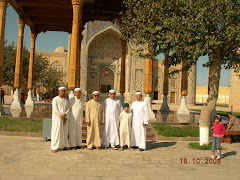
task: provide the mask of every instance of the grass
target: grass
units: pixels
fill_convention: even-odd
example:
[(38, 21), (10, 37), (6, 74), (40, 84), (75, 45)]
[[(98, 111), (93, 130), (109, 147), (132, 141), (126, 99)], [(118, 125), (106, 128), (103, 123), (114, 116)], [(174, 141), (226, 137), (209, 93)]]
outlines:
[[(218, 115), (223, 116), (227, 116), (227, 112), (223, 111), (216, 111)], [(240, 118), (240, 113), (236, 112), (233, 112), (233, 115), (239, 118)], [(190, 109), (191, 111), (200, 112), (202, 111), (199, 109)]]
[(10, 118), (0, 117), (0, 131), (4, 131), (21, 132), (31, 132), (38, 133), (42, 132), (42, 120), (26, 119), (18, 119)]
[[(153, 125), (155, 129), (156, 131), (157, 129), (158, 134), (161, 135), (168, 137), (199, 137), (199, 127), (194, 126), (190, 126), (176, 127), (164, 124), (155, 124)], [(212, 131), (209, 131), (209, 135), (212, 136)]]
[(220, 107), (228, 107), (228, 105), (223, 105), (225, 104), (222, 105), (220, 104), (215, 106)]
[[(200, 144), (198, 143), (189, 143), (189, 148), (193, 149), (204, 150), (211, 150), (212, 146), (212, 143), (210, 143), (207, 145), (200, 146)], [(221, 149), (222, 150), (223, 150), (222, 146)]]

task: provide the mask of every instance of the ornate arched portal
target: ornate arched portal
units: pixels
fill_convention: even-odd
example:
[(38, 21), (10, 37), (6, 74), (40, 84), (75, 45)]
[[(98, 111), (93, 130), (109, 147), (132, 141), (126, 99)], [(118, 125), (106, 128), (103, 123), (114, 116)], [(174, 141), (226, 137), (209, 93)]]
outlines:
[(114, 72), (109, 68), (108, 67), (104, 68), (100, 73), (99, 78), (99, 88), (101, 93), (103, 93), (107, 92), (114, 87)]
[(122, 49), (121, 42), (119, 34), (114, 31), (110, 29), (103, 32), (94, 38), (91, 42), (88, 47), (88, 60), (87, 83), (87, 93), (91, 93), (93, 91), (97, 89), (101, 91), (101, 92), (105, 92), (111, 88), (115, 88), (118, 92), (118, 86), (117, 86), (120, 82), (120, 73)]

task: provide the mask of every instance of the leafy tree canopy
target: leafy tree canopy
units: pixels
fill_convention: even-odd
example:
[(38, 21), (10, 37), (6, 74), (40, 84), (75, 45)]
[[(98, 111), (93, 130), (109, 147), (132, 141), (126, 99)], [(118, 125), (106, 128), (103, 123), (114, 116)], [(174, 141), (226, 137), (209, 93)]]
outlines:
[[(191, 64), (196, 62), (199, 56), (204, 55), (209, 55), (209, 60), (213, 59), (217, 56), (221, 56), (221, 63), (226, 64), (229, 69), (235, 62), (239, 63), (240, 57), (236, 52), (240, 44), (240, 0), (125, 0), (126, 11), (122, 12), (122, 17), (118, 22), (121, 31), (125, 39), (129, 39), (138, 44), (148, 44), (151, 53), (147, 56), (155, 57), (160, 53), (170, 52), (170, 64), (173, 65), (180, 63), (184, 59), (183, 56), (187, 56), (187, 58)], [(138, 51), (139, 55), (144, 55), (143, 50)]]

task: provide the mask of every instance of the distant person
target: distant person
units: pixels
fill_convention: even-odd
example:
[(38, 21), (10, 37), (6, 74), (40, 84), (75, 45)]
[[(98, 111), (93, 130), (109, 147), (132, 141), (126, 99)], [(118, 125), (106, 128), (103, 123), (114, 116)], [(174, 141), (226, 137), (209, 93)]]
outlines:
[(66, 88), (64, 87), (59, 87), (58, 91), (59, 95), (53, 98), (52, 105), (52, 121), (51, 140), (51, 149), (53, 153), (56, 153), (60, 147), (62, 150), (66, 150), (67, 145), (68, 131), (68, 126), (69, 106), (69, 101), (63, 96), (65, 96)]
[(116, 90), (112, 89), (110, 90), (109, 91), (109, 98), (105, 99), (104, 104), (105, 123), (104, 128), (103, 126), (102, 141), (102, 145), (104, 145), (106, 149), (107, 147), (108, 149), (109, 145), (115, 150), (119, 149), (116, 146), (120, 145), (119, 144), (119, 138), (118, 134), (119, 126), (119, 116), (120, 114), (123, 110), (121, 102), (117, 99), (115, 98), (116, 94)]
[(4, 98), (5, 94), (5, 92), (1, 87), (1, 103), (4, 104), (5, 104)]
[(23, 91), (22, 90), (21, 95), (20, 99), (21, 97), (21, 101), (24, 105), (25, 103), (25, 95)]
[(133, 115), (132, 127), (131, 134), (131, 146), (134, 147), (138, 147), (140, 152), (146, 150), (146, 126), (148, 125), (149, 115), (148, 107), (147, 103), (142, 100), (142, 94), (141, 92), (137, 92), (135, 93), (136, 101), (133, 102), (131, 106), (130, 111)]
[(211, 159), (215, 159), (215, 150), (217, 147), (217, 159), (221, 159), (221, 148), (220, 144), (221, 142), (221, 138), (224, 136), (225, 132), (225, 128), (223, 124), (221, 122), (221, 117), (220, 115), (216, 115), (214, 116), (214, 120), (215, 122), (213, 124), (214, 130), (213, 128), (212, 144), (211, 155)]
[(95, 148), (99, 150), (101, 149), (101, 139), (100, 137), (101, 125), (105, 124), (104, 123), (104, 111), (103, 106), (99, 101), (100, 92), (99, 91), (95, 91), (91, 94), (93, 95), (93, 99), (87, 102), (86, 107), (85, 119), (87, 126), (87, 148), (88, 150), (92, 150), (94, 146)]
[(70, 99), (69, 102), (70, 106), (69, 117), (69, 141), (70, 149), (73, 150), (80, 149), (80, 147), (82, 143), (82, 131), (83, 115), (83, 111), (84, 101), (82, 97), (81, 98), (82, 93), (80, 88), (75, 88), (74, 90), (74, 94), (75, 96)]
[(230, 120), (229, 121), (228, 126), (226, 131), (229, 132), (240, 132), (240, 120), (230, 112), (228, 112), (227, 115)]
[(124, 107), (124, 111), (122, 111), (119, 118), (120, 120), (120, 127), (119, 131), (120, 137), (120, 150), (122, 151), (124, 146), (127, 145), (129, 149), (131, 149), (130, 140), (131, 127), (132, 119), (132, 113), (129, 113), (129, 105), (130, 104), (126, 103), (122, 106)]

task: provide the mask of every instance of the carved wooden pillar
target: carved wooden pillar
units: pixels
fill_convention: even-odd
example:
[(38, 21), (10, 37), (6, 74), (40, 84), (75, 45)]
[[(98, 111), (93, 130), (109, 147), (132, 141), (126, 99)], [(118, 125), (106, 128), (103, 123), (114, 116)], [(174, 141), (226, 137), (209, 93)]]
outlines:
[(14, 79), (14, 87), (18, 89), (22, 88), (21, 87), (22, 81), (22, 67), (23, 61), (22, 57), (23, 49), (23, 42), (24, 34), (25, 20), (22, 18), (17, 18), (19, 30), (18, 31), (18, 40), (16, 56), (15, 74)]
[[(151, 94), (152, 92), (152, 76), (153, 78), (152, 73), (153, 75), (152, 68), (152, 59), (148, 58), (146, 58), (145, 63), (145, 67), (144, 82), (144, 93), (147, 94)], [(148, 49), (148, 47), (146, 51), (147, 53), (149, 52)]]
[(16, 56), (15, 71), (14, 82), (14, 86), (16, 89), (14, 92), (13, 98), (14, 100), (11, 105), (10, 109), (21, 109), (22, 103), (21, 105), (20, 94), (20, 90), (22, 83), (22, 68), (23, 60), (22, 56), (23, 50), (23, 41), (24, 35), (25, 19), (21, 17), (19, 18), (17, 18), (19, 30), (18, 28), (18, 38), (17, 49)]
[[(84, 36), (80, 35), (79, 46), (78, 56), (77, 61), (77, 72), (76, 81), (77, 79), (76, 87), (80, 87), (80, 68), (81, 54), (81, 44), (83, 37)], [(81, 30), (80, 33), (81, 35)]]
[(28, 89), (29, 89), (28, 93), (28, 97), (26, 101), (25, 106), (32, 106), (34, 105), (33, 100), (32, 94), (33, 82), (34, 72), (33, 74), (34, 70), (34, 66), (35, 50), (35, 43), (37, 35), (36, 33), (31, 33), (33, 32), (30, 33), (31, 43), (30, 55), (29, 64), (28, 81)]
[[(0, 87), (2, 86), (3, 82), (3, 67), (4, 51), (4, 41), (5, 27), (6, 13), (7, 5), (7, 1), (5, 0), (0, 0)], [(4, 113), (4, 108), (2, 107), (2, 103), (0, 103), (0, 114)], [(1, 92), (0, 90), (0, 94), (1, 96)]]
[(70, 59), (69, 68), (68, 87), (70, 91), (71, 89), (71, 93), (69, 94), (73, 94), (73, 90), (77, 85), (78, 72), (78, 67), (77, 67), (79, 59), (80, 49), (80, 35), (82, 23), (82, 14), (83, 0), (72, 0), (73, 10), (73, 14), (72, 33), (71, 46)]
[(119, 92), (122, 94), (126, 93), (125, 92), (125, 74), (126, 58), (126, 48), (127, 44), (126, 40), (121, 39), (122, 49), (121, 63), (121, 67), (120, 82), (120, 88)]
[(165, 55), (164, 71), (164, 78), (163, 89), (163, 93), (164, 97), (166, 95), (167, 97), (168, 93), (168, 91), (169, 87), (168, 89), (169, 79), (169, 66), (168, 59), (169, 55), (167, 52)]
[(30, 56), (29, 65), (28, 80), (28, 89), (32, 89), (33, 87), (33, 76), (34, 66), (35, 50), (35, 43), (37, 35), (36, 33), (30, 33), (31, 43)]
[(182, 63), (182, 72), (181, 87), (181, 95), (183, 96), (187, 96), (188, 92), (188, 70), (186, 70), (187, 62), (187, 60), (184, 60)]
[(163, 113), (169, 113), (170, 110), (168, 104), (168, 92), (169, 86), (168, 88), (169, 82), (169, 61), (168, 63), (169, 52), (168, 52), (166, 53), (165, 54), (164, 70), (164, 79), (163, 88), (163, 92), (164, 98), (163, 96), (163, 101), (160, 111)]
[[(152, 110), (152, 100), (150, 95), (152, 94), (153, 86), (152, 88), (153, 69), (152, 65), (153, 67), (152, 59), (148, 58), (147, 57), (145, 61), (145, 65), (144, 82), (144, 90), (145, 96), (144, 101), (147, 102), (149, 111), (149, 119), (150, 121), (154, 121), (156, 120), (155, 115)], [(147, 44), (146, 53), (149, 53), (148, 46)]]
[(188, 70), (186, 70), (187, 63), (188, 63), (187, 59), (184, 59), (182, 63), (182, 70), (181, 87), (181, 95), (182, 95), (180, 108), (178, 109), (177, 114), (180, 115), (188, 115), (186, 116), (190, 115), (190, 113), (187, 106), (187, 102), (186, 97), (188, 93)]
[(120, 100), (122, 104), (124, 104), (124, 100), (125, 86), (125, 76), (126, 60), (126, 52), (127, 44), (126, 40), (122, 39), (121, 40), (122, 50), (121, 63), (121, 67), (120, 82), (120, 86), (119, 91), (121, 94)]
[(6, 12), (7, 5), (7, 1), (3, 0), (0, 0), (0, 86), (2, 86), (3, 80), (3, 66), (4, 50), (4, 42), (5, 28)]

